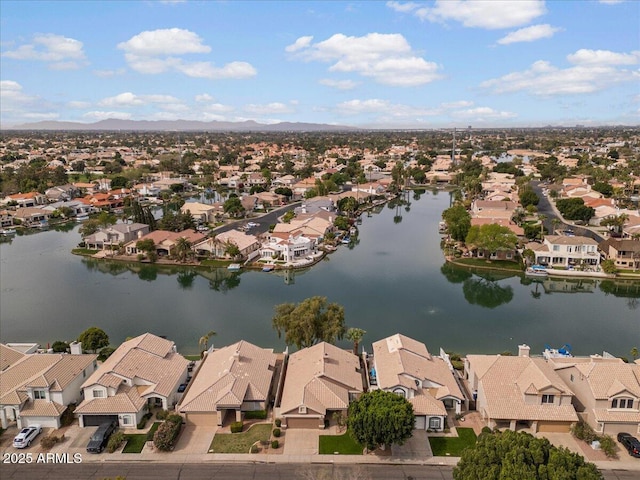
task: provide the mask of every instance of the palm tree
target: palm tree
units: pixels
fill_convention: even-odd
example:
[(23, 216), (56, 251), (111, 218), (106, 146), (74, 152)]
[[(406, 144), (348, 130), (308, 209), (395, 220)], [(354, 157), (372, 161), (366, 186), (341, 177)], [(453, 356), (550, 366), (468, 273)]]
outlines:
[(630, 353), (634, 360), (640, 356), (639, 352), (637, 347), (633, 347), (630, 352)]
[(540, 225), (541, 229), (540, 234), (541, 239), (545, 238), (544, 237), (544, 222), (547, 218), (547, 216), (543, 214), (539, 214), (538, 217), (540, 221)]
[(360, 342), (366, 333), (366, 331), (362, 329), (358, 328), (349, 328), (346, 333), (346, 338), (353, 342), (353, 351), (354, 355), (358, 355), (359, 345)]
[(561, 225), (562, 223), (558, 218), (554, 217), (551, 221), (551, 222), (553, 229), (553, 233), (555, 236), (555, 234), (557, 227)]
[(192, 246), (191, 242), (185, 237), (181, 237), (176, 240), (175, 246), (175, 252), (178, 259), (182, 262), (186, 260), (190, 256), (192, 252), (191, 248)]
[(200, 338), (198, 342), (199, 346), (203, 346), (203, 354), (208, 348), (208, 342), (210, 338), (216, 335), (216, 332), (212, 330), (207, 333)]

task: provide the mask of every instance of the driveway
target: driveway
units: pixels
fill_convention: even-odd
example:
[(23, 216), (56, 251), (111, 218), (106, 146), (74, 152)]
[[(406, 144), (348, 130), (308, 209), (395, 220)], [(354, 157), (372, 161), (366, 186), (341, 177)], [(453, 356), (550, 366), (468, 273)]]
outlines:
[(188, 454), (204, 454), (208, 453), (209, 447), (218, 428), (217, 426), (195, 426), (185, 425), (172, 452)]
[(327, 434), (327, 432), (317, 429), (287, 429), (285, 435), (286, 438), (284, 448), (284, 455), (291, 455), (299, 456), (303, 455), (317, 455), (319, 452), (319, 434)]
[(412, 437), (407, 440), (403, 445), (392, 445), (392, 457), (395, 459), (420, 460), (425, 460), (433, 457), (433, 455), (428, 438), (426, 430), (414, 430)]

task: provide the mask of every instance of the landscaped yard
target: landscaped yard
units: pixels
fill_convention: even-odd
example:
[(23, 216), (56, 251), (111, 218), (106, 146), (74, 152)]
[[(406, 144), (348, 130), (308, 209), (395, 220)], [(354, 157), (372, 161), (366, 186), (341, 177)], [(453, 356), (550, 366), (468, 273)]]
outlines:
[(335, 453), (347, 455), (362, 455), (364, 447), (352, 439), (348, 432), (340, 436), (330, 435), (321, 435), (319, 438), (319, 453), (322, 454), (336, 454)]
[(128, 434), (124, 436), (127, 442), (123, 450), (123, 453), (141, 453), (147, 439), (147, 434)]
[(216, 434), (214, 437), (209, 449), (210, 453), (249, 453), (251, 447), (255, 442), (260, 441), (267, 442), (270, 438), (272, 428), (272, 424), (255, 424), (247, 432), (228, 434)]
[(483, 259), (471, 258), (456, 258), (455, 261), (456, 263), (470, 266), (474, 266), (486, 268), (489, 267), (519, 271), (523, 270), (521, 263), (517, 262), (502, 260), (494, 260), (488, 261)]
[(454, 456), (460, 456), (463, 450), (466, 448), (474, 446), (476, 442), (476, 435), (472, 428), (461, 428), (457, 427), (458, 437), (429, 437), (431, 448), (434, 456), (443, 456), (447, 455)]

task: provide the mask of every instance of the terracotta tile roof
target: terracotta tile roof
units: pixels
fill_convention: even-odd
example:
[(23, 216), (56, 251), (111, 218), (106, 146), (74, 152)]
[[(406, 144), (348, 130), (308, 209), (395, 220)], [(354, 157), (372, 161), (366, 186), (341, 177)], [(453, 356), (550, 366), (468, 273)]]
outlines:
[(289, 412), (298, 413), (298, 406), (306, 406), (316, 412), (325, 414), (327, 409), (346, 409), (349, 404), (349, 392), (363, 392), (359, 359), (351, 353), (328, 343), (323, 342), (311, 347), (303, 349), (291, 355), (289, 359), (281, 404), (281, 411), (284, 415)]
[(75, 414), (109, 414), (132, 413), (136, 413), (140, 411), (146, 402), (145, 398), (141, 397), (136, 388), (125, 385), (121, 385), (115, 395), (110, 397), (92, 399), (81, 402), (75, 410)]
[(55, 391), (60, 391), (65, 388), (85, 369), (93, 363), (97, 357), (96, 355), (41, 354), (30, 354), (25, 356), (0, 373), (0, 404), (14, 404), (21, 403), (27, 396), (23, 394), (28, 386), (50, 388)]
[(408, 400), (413, 406), (415, 415), (447, 415), (446, 409), (441, 401), (437, 400), (425, 389), (418, 390), (418, 394)]
[(25, 356), (25, 354), (3, 344), (0, 344), (0, 371), (3, 371), (10, 366)]
[(43, 400), (28, 400), (20, 411), (20, 417), (59, 417), (65, 410), (67, 407), (56, 402)]
[(463, 401), (464, 397), (451, 371), (442, 358), (430, 355), (425, 344), (400, 334), (396, 334), (374, 343), (373, 348), (378, 386), (383, 389), (390, 390), (396, 386), (401, 385), (421, 394), (422, 388), (417, 388), (415, 381), (417, 379), (430, 385), (429, 394), (434, 396), (438, 399), (448, 396), (453, 396)]
[(579, 420), (575, 411), (568, 398), (563, 399), (564, 405), (540, 404), (525, 403), (525, 394), (537, 392), (538, 396), (544, 393), (559, 396), (567, 396), (571, 395), (569, 388), (545, 360), (540, 358), (522, 357), (468, 355), (467, 359), (471, 367), (479, 377), (479, 390), (483, 391), (486, 402), (485, 410), (491, 419), (521, 420), (564, 421), (570, 422)]
[(243, 402), (250, 401), (266, 401), (268, 398), (275, 365), (276, 357), (272, 349), (264, 349), (245, 341), (241, 341), (231, 345), (208, 353), (180, 404), (177, 409), (182, 412), (214, 412), (220, 406), (240, 408)]
[(544, 241), (552, 244), (563, 245), (598, 245), (597, 241), (591, 238), (582, 236), (570, 236), (550, 235), (546, 235)]
[(640, 412), (636, 411), (610, 410), (603, 408), (593, 408), (594, 420), (598, 422), (617, 423), (640, 424)]
[(115, 382), (114, 377), (130, 379), (135, 383), (137, 379), (153, 384), (153, 388), (147, 390), (147, 394), (156, 393), (164, 397), (169, 397), (187, 369), (188, 361), (178, 353), (174, 352), (174, 343), (170, 341), (149, 333), (146, 333), (125, 342), (83, 383), (82, 388), (86, 388), (97, 384), (105, 386), (114, 386)]

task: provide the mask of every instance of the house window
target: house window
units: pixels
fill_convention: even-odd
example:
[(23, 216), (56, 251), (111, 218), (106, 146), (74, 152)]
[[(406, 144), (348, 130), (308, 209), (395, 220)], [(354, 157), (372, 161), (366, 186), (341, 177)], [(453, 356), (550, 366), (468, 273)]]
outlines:
[(132, 420), (130, 415), (123, 415), (122, 420), (122, 424), (125, 425), (130, 425), (132, 424)]
[(86, 378), (86, 370), (83, 370), (83, 378)]
[(429, 420), (429, 429), (435, 430), (439, 430), (441, 427), (441, 419), (438, 417), (430, 417)]
[(554, 245), (553, 247), (553, 251), (559, 251), (560, 249), (561, 248), (557, 245)]
[(404, 390), (400, 388), (397, 388), (393, 390), (393, 394), (394, 393), (402, 397), (406, 397), (404, 396), (406, 395)]
[(104, 396), (104, 391), (99, 389), (94, 389), (92, 393), (94, 398), (103, 398)]
[(34, 399), (46, 399), (46, 394), (44, 390), (35, 390), (33, 391)]
[(633, 407), (633, 399), (619, 398), (621, 399), (613, 399), (612, 401), (611, 408), (625, 408), (632, 409)]
[(574, 376), (572, 373), (570, 376), (570, 381), (573, 382), (574, 382)]
[(543, 394), (542, 397), (542, 404), (553, 404), (554, 402), (554, 395)]
[(307, 412), (307, 407), (305, 406), (299, 406), (298, 413), (301, 414), (306, 414)]

